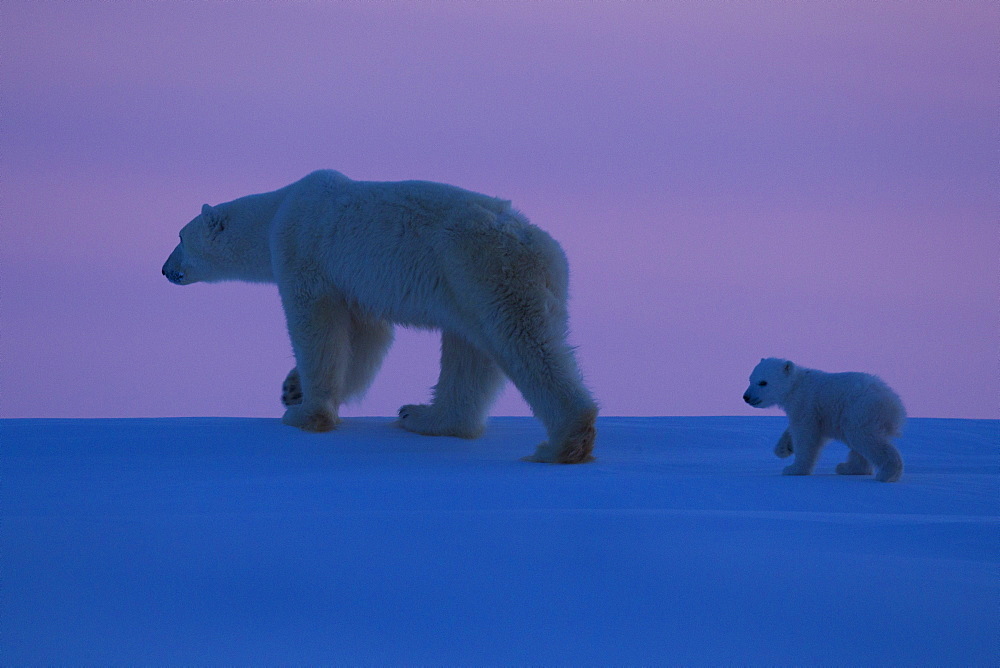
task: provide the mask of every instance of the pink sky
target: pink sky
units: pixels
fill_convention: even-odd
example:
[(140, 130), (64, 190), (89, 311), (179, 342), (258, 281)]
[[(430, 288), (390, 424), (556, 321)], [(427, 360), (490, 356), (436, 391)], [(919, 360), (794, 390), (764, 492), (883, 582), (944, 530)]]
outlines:
[[(6, 2), (1, 5), (3, 96), (0, 265), (0, 417), (233, 415), (280, 417), (279, 385), (293, 362), (275, 288), (234, 284), (173, 287), (159, 273), (180, 228), (205, 204), (280, 187), (317, 168), (333, 168), (359, 180), (439, 180), (508, 199), (564, 245), (572, 270), (571, 326), (582, 367), (606, 415), (761, 415), (740, 401), (749, 372), (761, 356), (782, 356), (814, 368), (876, 372), (898, 390), (913, 416), (1000, 418), (1000, 204), (997, 151), (1000, 4), (968, 3), (456, 3), (118, 3)], [(437, 375), (437, 335), (398, 330), (396, 345), (368, 397), (343, 415), (392, 415), (400, 404), (426, 400)], [(507, 390), (494, 414), (529, 414), (514, 389)]]

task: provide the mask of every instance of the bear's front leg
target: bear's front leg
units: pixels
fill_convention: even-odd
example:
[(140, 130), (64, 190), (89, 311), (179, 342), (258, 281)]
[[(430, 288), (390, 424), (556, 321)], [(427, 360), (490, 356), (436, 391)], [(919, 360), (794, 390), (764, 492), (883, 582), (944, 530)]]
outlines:
[(288, 374), (282, 385), (281, 403), (287, 408), (291, 406), (300, 404), (302, 401), (302, 395), (301, 382), (299, 377), (297, 368), (293, 368)]
[[(283, 418), (283, 423), (300, 428), (306, 431), (317, 432), (331, 431), (340, 422), (332, 416), (327, 417), (322, 413), (303, 414), (298, 411), (287, 410)], [(286, 409), (291, 409), (301, 405), (303, 398), (300, 379), (297, 368), (293, 368), (287, 376), (282, 386), (282, 393), (281, 400)]]
[[(343, 396), (344, 379), (350, 359), (349, 315), (345, 301), (320, 292), (316, 286), (283, 286), (279, 284), (289, 332), (297, 364), (286, 380), (283, 401), (287, 407), (282, 422), (310, 432), (324, 432), (335, 428), (341, 422), (338, 413)], [(297, 394), (301, 395), (299, 403), (290, 403)], [(299, 393), (294, 391), (297, 377)]]
[(786, 429), (775, 446), (774, 452), (777, 457), (782, 458), (786, 458), (792, 455), (793, 453), (792, 439), (790, 431)]
[(821, 435), (814, 427), (789, 428), (794, 456), (794, 462), (783, 470), (783, 475), (797, 476), (802, 475), (810, 475), (814, 469), (825, 441)]

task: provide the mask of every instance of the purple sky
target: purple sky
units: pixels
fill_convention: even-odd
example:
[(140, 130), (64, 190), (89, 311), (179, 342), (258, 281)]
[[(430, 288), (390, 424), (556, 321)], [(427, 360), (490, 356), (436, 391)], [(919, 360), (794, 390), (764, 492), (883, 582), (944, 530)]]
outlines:
[[(293, 361), (275, 288), (235, 284), (172, 286), (159, 273), (182, 225), (209, 204), (280, 187), (317, 168), (334, 168), (358, 180), (428, 179), (505, 197), (563, 244), (572, 269), (571, 326), (582, 367), (606, 415), (760, 414), (740, 401), (749, 371), (761, 356), (782, 356), (816, 368), (876, 372), (898, 390), (913, 416), (1000, 418), (1000, 182), (997, 164), (1000, 5), (994, 2), (706, 3), (54, 3), (0, 3), (3, 131), (0, 135), (0, 416), (15, 417), (229, 415), (278, 417), (280, 384)], [(426, 400), (437, 375), (437, 334), (398, 330), (395, 346), (368, 397), (343, 415), (392, 415), (400, 404)], [(494, 414), (529, 414), (517, 393), (509, 387)]]

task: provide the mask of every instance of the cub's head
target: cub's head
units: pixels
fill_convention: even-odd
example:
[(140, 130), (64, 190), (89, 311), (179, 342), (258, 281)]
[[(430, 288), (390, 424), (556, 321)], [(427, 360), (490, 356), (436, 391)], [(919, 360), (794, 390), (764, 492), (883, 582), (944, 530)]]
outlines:
[(782, 402), (788, 391), (791, 384), (795, 366), (792, 362), (786, 360), (774, 358), (762, 359), (754, 369), (750, 376), (749, 386), (743, 396), (744, 401), (751, 406), (762, 408), (770, 407)]
[(206, 204), (201, 213), (180, 230), (180, 242), (169, 256), (162, 268), (162, 273), (169, 281), (178, 285), (185, 285), (197, 282), (223, 280), (228, 278), (226, 269), (232, 262), (232, 250), (227, 242), (225, 233), (228, 220), (227, 214)]

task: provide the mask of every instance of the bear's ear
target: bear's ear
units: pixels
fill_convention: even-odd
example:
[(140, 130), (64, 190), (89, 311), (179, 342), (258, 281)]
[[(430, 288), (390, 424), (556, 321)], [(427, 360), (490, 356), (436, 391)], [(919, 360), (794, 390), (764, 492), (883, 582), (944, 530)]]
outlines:
[(225, 228), (226, 219), (224, 215), (214, 208), (204, 203), (201, 214), (207, 225), (209, 233), (209, 237), (213, 239), (223, 232)]
[(790, 361), (786, 361), (783, 367), (783, 372), (786, 376), (790, 375), (794, 368), (794, 364)]

